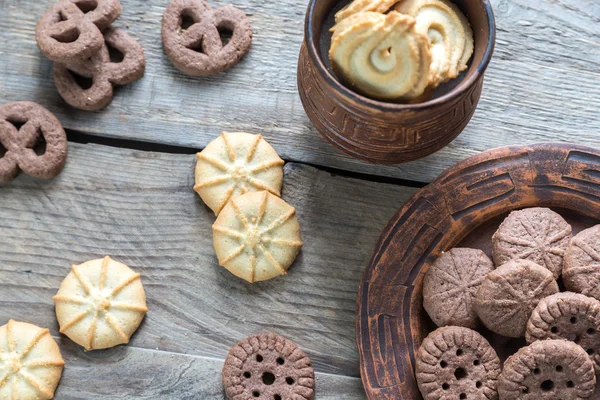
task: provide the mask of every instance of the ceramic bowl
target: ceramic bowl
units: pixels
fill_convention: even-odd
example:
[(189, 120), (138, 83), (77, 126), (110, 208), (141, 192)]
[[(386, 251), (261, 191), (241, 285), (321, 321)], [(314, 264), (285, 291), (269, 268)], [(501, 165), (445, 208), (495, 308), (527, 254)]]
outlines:
[(320, 133), (330, 142), (351, 156), (370, 162), (384, 164), (397, 164), (421, 158), (438, 150), (450, 143), (468, 124), (477, 106), (482, 90), (484, 73), (492, 56), (495, 40), (495, 24), (492, 8), (488, 0), (454, 0), (455, 4), (460, 8), (470, 21), (474, 35), (475, 49), (467, 70), (457, 78), (438, 87), (430, 100), (416, 104), (402, 104), (373, 100), (357, 93), (342, 84), (332, 71), (328, 56), (331, 37), (329, 30), (334, 25), (334, 13), (347, 4), (349, 0), (310, 0), (305, 21), (305, 39), (300, 52), (297, 75), (299, 94), (307, 115)]

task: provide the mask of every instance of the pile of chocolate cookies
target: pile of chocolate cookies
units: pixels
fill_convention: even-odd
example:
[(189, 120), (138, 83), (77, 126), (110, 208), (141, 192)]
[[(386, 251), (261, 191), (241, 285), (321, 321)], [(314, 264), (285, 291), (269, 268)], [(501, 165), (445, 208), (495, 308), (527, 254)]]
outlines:
[[(431, 266), (425, 275), (423, 283), (424, 307), (433, 321), (440, 327), (426, 337), (416, 355), (416, 379), (424, 399), (554, 399), (570, 400), (591, 398), (595, 390), (597, 373), (600, 367), (600, 225), (584, 230), (574, 237), (570, 226), (558, 213), (546, 208), (530, 208), (510, 213), (493, 236), (493, 263), (481, 249), (455, 248), (442, 254)], [(496, 334), (513, 338), (525, 337), (527, 344), (501, 364), (500, 359), (490, 344), (476, 329), (483, 327)], [(567, 290), (560, 293), (560, 279)]]
[(70, 105), (81, 110), (97, 110), (105, 107), (113, 100), (113, 85), (123, 85), (131, 83), (139, 79), (144, 75), (146, 62), (143, 50), (140, 44), (124, 30), (109, 27), (120, 16), (122, 8), (119, 0), (60, 0), (47, 10), (38, 22), (36, 30), (37, 43), (43, 55), (54, 62), (54, 81), (60, 95)]

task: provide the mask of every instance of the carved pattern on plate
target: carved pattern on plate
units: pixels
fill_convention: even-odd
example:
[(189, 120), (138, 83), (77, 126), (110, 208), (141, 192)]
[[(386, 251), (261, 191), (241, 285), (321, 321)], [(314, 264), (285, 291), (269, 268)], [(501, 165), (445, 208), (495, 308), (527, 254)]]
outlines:
[(364, 273), (358, 295), (356, 320), (357, 326), (357, 343), (361, 360), (361, 376), (369, 399), (421, 399), (414, 377), (414, 355), (424, 334), (421, 283), (421, 269), (435, 259), (440, 252), (452, 247), (476, 227), (493, 217), (517, 208), (539, 205), (571, 209), (583, 215), (597, 218), (600, 213), (600, 151), (571, 144), (543, 144), (528, 146), (512, 146), (486, 151), (454, 166), (434, 182), (418, 191), (396, 214), (382, 233), (372, 259)]

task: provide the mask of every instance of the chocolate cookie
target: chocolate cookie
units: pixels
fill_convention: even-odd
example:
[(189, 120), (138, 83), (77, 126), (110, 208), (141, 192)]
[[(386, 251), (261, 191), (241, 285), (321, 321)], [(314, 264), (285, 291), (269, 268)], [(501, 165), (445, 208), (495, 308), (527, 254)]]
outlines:
[(499, 334), (510, 337), (522, 337), (525, 333), (526, 325), (534, 309), (541, 299), (558, 292), (559, 288), (550, 271), (530, 261), (517, 259), (510, 261), (488, 274), (481, 285), (475, 297), (475, 309), (480, 319), (488, 329)]
[(595, 388), (596, 379), (593, 365), (586, 353), (581, 347), (571, 342), (563, 340), (546, 340), (535, 342), (528, 346), (522, 348), (515, 354), (507, 359), (498, 380), (498, 389), (501, 400), (575, 400), (591, 398)]
[(424, 307), (431, 318), (438, 326), (452, 325), (476, 328), (478, 324), (478, 319), (474, 309), (474, 297), (485, 276), (494, 269), (492, 261), (480, 250), (465, 248), (456, 248), (444, 253), (434, 262), (425, 275), (423, 285)]
[(572, 228), (560, 215), (547, 208), (530, 208), (513, 212), (503, 221), (498, 230), (493, 236), (493, 257), (495, 264), (499, 266), (513, 259), (527, 259), (550, 270), (556, 279), (561, 275), (563, 267), (563, 256), (568, 243), (572, 235)]
[(467, 399), (480, 400), (497, 399), (497, 378), (500, 373), (501, 367), (499, 358), (494, 350), (485, 338), (475, 331), (467, 328), (450, 326), (438, 329), (427, 336), (424, 340), (416, 355), (416, 377), (418, 386), (424, 400), (453, 399)]
[(59, 0), (56, 4), (52, 5), (43, 15), (38, 22), (36, 30), (36, 39), (41, 52), (52, 61), (64, 63), (80, 62), (96, 54), (101, 48), (104, 42), (101, 32), (120, 16), (122, 7), (118, 0)]
[[(104, 32), (105, 43), (99, 52), (86, 61), (76, 64), (66, 65), (55, 63), (54, 68), (54, 81), (60, 95), (69, 105), (82, 110), (96, 110), (106, 107), (113, 100), (113, 85), (123, 85), (131, 83), (141, 78), (145, 71), (145, 58), (143, 49), (139, 43), (127, 33), (121, 29), (107, 28)], [(121, 53), (124, 58), (120, 61), (112, 61), (109, 52), (109, 46)], [(80, 76), (91, 81), (89, 87), (82, 84)]]
[(570, 241), (566, 251), (563, 275), (563, 280), (567, 288), (572, 291), (581, 293), (594, 298), (600, 300), (600, 224), (579, 233)]
[(270, 333), (262, 333), (245, 339), (233, 346), (226, 359), (223, 371), (223, 382), (227, 398), (231, 400), (248, 400), (252, 399), (279, 400), (288, 399), (305, 400), (314, 399), (314, 372), (310, 360), (302, 350), (293, 342), (280, 336)]
[[(67, 138), (60, 121), (47, 109), (35, 103), (29, 102), (15, 102), (0, 106), (0, 150), (4, 147), (4, 154), (0, 153), (0, 182), (7, 182), (14, 179), (21, 170), (32, 177), (47, 179), (54, 177), (60, 173), (65, 163), (67, 155)], [(45, 151), (40, 156), (35, 152), (45, 143)]]
[[(252, 39), (252, 30), (249, 18), (240, 10), (231, 6), (228, 6), (213, 10), (205, 0), (173, 0), (168, 6), (163, 16), (162, 29), (162, 38), (165, 51), (171, 62), (183, 73), (194, 76), (208, 76), (225, 70), (236, 64), (248, 52)], [(232, 34), (227, 43), (222, 43), (221, 34)]]
[(594, 363), (596, 371), (600, 373), (600, 301), (584, 295), (568, 292), (554, 294), (541, 300), (533, 312), (527, 325), (526, 336), (527, 343), (531, 343), (538, 340), (553, 339), (566, 339), (574, 342), (582, 347), (587, 352)]

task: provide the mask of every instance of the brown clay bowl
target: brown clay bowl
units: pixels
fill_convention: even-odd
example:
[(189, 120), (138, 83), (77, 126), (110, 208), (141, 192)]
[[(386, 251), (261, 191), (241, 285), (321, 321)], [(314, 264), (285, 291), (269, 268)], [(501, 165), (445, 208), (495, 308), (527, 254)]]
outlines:
[[(369, 400), (422, 399), (416, 384), (414, 372), (415, 354), (424, 337), (436, 328), (422, 307), (422, 279), (429, 266), (442, 252), (457, 246), (479, 248), (491, 256), (491, 237), (505, 216), (512, 210), (534, 206), (549, 207), (560, 213), (572, 226), (575, 233), (599, 223), (600, 213), (600, 151), (572, 144), (542, 144), (526, 146), (510, 146), (487, 151), (459, 163), (442, 174), (436, 181), (421, 189), (396, 213), (382, 233), (373, 256), (363, 275), (357, 299), (356, 335), (361, 364), (361, 376)], [(510, 339), (482, 331), (495, 348), (502, 360), (525, 344), (523, 339)]]
[(474, 33), (475, 49), (468, 68), (461, 76), (437, 88), (431, 100), (417, 104), (399, 104), (372, 100), (353, 91), (342, 84), (331, 70), (328, 54), (331, 38), (329, 30), (333, 25), (335, 12), (347, 4), (350, 0), (310, 0), (305, 21), (305, 39), (300, 52), (297, 76), (300, 98), (309, 118), (320, 133), (330, 142), (351, 156), (370, 162), (384, 164), (397, 164), (421, 158), (438, 150), (450, 143), (466, 126), (474, 113), (482, 91), (484, 72), (492, 56), (495, 42), (495, 24), (492, 9), (489, 0), (453, 0), (469, 19)]

